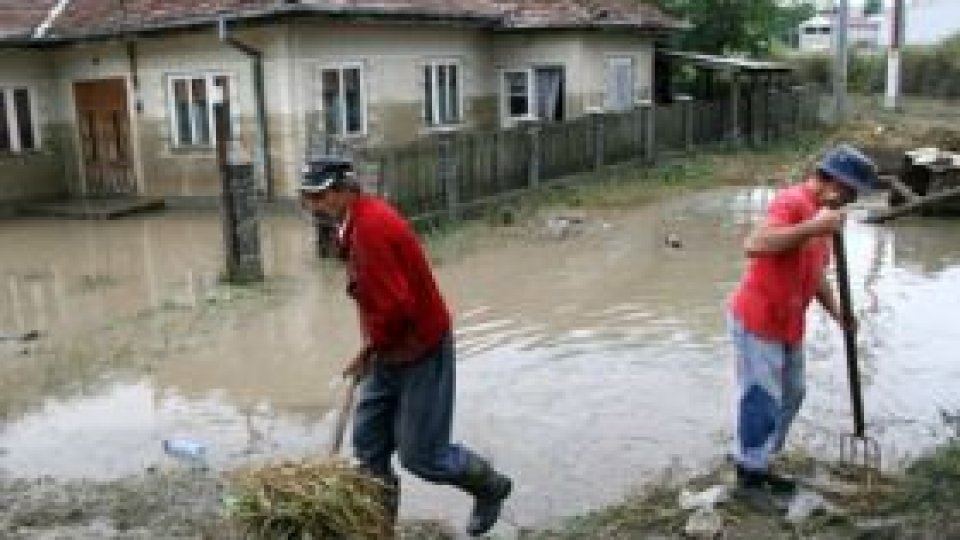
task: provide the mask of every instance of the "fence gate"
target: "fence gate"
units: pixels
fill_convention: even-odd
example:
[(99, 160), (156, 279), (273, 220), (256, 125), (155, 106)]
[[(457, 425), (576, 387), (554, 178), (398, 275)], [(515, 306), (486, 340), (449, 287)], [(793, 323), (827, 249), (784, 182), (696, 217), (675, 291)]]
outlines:
[(75, 83), (74, 88), (83, 172), (85, 181), (85, 195), (118, 195), (131, 194), (136, 191), (136, 184), (132, 168), (129, 134), (129, 118), (125, 83), (123, 79), (105, 79)]

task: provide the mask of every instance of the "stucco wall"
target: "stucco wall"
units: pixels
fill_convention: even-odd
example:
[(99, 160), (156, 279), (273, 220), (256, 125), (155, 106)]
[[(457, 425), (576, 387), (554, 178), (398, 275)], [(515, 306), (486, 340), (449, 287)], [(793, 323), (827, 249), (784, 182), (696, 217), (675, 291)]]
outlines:
[[(564, 66), (566, 77), (565, 111), (568, 118), (579, 116), (590, 106), (603, 104), (605, 59), (610, 54), (636, 57), (638, 97), (650, 87), (651, 44), (648, 38), (615, 33), (562, 31), (558, 32), (503, 33), (443, 26), (351, 24), (313, 19), (300, 19), (233, 31), (235, 38), (263, 52), (270, 161), (276, 196), (292, 195), (321, 110), (319, 76), (322, 67), (354, 62), (362, 65), (367, 107), (367, 133), (351, 142), (361, 146), (404, 143), (429, 133), (423, 114), (423, 65), (432, 60), (451, 60), (459, 63), (465, 129), (494, 127), (501, 124), (500, 83), (502, 70), (546, 66)], [(138, 38), (132, 48), (120, 41), (76, 45), (48, 53), (48, 76), (55, 79), (48, 116), (57, 125), (71, 149), (64, 162), (73, 191), (81, 191), (81, 166), (74, 149), (79, 146), (72, 86), (78, 81), (121, 77), (127, 84), (136, 179), (140, 193), (167, 196), (215, 196), (220, 191), (214, 148), (178, 148), (174, 147), (168, 91), (169, 76), (214, 73), (230, 75), (233, 122), (244, 154), (259, 159), (250, 58), (220, 42), (214, 27), (200, 30)]]
[(0, 52), (0, 88), (27, 88), (30, 94), (32, 110), (35, 120), (35, 135), (40, 143), (37, 149), (12, 153), (0, 150), (0, 212), (8, 211), (12, 202), (53, 197), (65, 195), (69, 181), (68, 174), (62, 165), (64, 153), (69, 147), (64, 145), (63, 136), (66, 129), (57, 112), (57, 106), (62, 100), (53, 82), (54, 76), (53, 65), (49, 56), (37, 51), (6, 49)]

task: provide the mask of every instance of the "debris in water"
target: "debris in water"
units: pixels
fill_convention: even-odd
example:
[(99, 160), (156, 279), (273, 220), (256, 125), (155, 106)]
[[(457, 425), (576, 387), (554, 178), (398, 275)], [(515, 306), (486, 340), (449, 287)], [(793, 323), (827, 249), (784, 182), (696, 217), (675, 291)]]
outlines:
[(684, 510), (688, 510), (701, 509), (710, 510), (714, 508), (718, 505), (728, 501), (730, 497), (730, 486), (719, 484), (700, 492), (694, 492), (684, 489), (679, 495), (679, 505)]
[(714, 539), (722, 536), (724, 526), (724, 522), (722, 517), (712, 509), (699, 509), (689, 517), (684, 529), (684, 535), (689, 538), (693, 538)]
[(682, 242), (678, 234), (674, 232), (666, 234), (665, 241), (665, 245), (666, 245), (672, 248), (678, 249), (682, 247)]
[(823, 512), (828, 512), (832, 509), (830, 503), (824, 499), (824, 497), (814, 491), (802, 490), (795, 495), (789, 504), (786, 516), (786, 520), (792, 524), (799, 525), (814, 515)]
[(206, 468), (206, 448), (202, 443), (187, 439), (166, 439), (162, 441), (163, 451), (168, 455), (188, 463), (194, 467), (203, 469)]

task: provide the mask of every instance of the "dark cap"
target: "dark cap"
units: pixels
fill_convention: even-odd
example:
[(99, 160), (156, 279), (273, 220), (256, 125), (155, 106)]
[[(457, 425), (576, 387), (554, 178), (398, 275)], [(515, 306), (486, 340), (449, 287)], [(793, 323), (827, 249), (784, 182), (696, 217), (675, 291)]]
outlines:
[(331, 156), (315, 157), (307, 161), (302, 170), (301, 181), (299, 188), (300, 193), (318, 193), (330, 188), (336, 180), (341, 180), (353, 175), (352, 169), (353, 165), (351, 160), (340, 157)]
[(855, 148), (847, 144), (843, 144), (832, 149), (825, 154), (817, 166), (817, 170), (822, 174), (849, 187), (857, 192), (867, 192), (875, 190), (881, 186), (877, 173), (877, 167), (871, 159)]

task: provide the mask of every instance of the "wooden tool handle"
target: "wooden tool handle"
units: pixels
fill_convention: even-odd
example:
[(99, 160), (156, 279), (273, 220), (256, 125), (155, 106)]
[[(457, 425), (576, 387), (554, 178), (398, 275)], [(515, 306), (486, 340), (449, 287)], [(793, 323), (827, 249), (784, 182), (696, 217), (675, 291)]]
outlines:
[(856, 345), (856, 339), (854, 331), (849, 322), (853, 320), (853, 313), (844, 239), (843, 231), (838, 231), (833, 234), (833, 248), (835, 260), (837, 283), (840, 298), (841, 318), (844, 337), (849, 382), (854, 422), (854, 436), (863, 437), (865, 431), (863, 405)]

